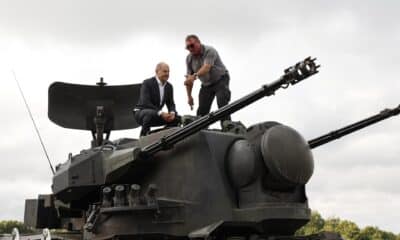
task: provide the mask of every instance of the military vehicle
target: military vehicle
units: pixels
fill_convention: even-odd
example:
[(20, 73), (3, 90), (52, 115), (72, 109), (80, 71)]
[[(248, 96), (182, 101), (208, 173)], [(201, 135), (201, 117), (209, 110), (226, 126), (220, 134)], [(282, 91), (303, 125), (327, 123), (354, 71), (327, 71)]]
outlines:
[(286, 69), (280, 78), (216, 111), (197, 119), (185, 118), (181, 127), (159, 129), (146, 136), (136, 139), (126, 138), (110, 141), (110, 131), (137, 128), (132, 111), (139, 97), (140, 85), (108, 86), (102, 81), (95, 86), (80, 85), (56, 82), (49, 87), (48, 118), (61, 127), (91, 131), (93, 139), (91, 147), (75, 155), (69, 154), (66, 162), (57, 166), (53, 177), (52, 194), (41, 195), (36, 199), (27, 199), (25, 206), (25, 224), (38, 229), (46, 228), (67, 230), (61, 238), (70, 239), (237, 239), (255, 240), (324, 239), (340, 240), (340, 236), (333, 233), (324, 233), (307, 236), (294, 236), (295, 232), (310, 220), (311, 213), (306, 195), (305, 186), (313, 174), (314, 164), (311, 149), (389, 117), (399, 114), (400, 108), (386, 110), (369, 118), (314, 139), (307, 142), (295, 129), (277, 122), (263, 122), (247, 127), (239, 122), (225, 122), (223, 130), (207, 129), (210, 125), (264, 97), (274, 95), (276, 91), (296, 84), (317, 73), (319, 66), (310, 57)]

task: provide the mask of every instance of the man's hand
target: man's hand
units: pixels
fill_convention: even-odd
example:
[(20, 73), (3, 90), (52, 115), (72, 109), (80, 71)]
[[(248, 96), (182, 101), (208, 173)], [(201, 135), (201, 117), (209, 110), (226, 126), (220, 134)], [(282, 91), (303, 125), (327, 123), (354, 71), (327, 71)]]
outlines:
[(162, 112), (161, 115), (161, 117), (164, 121), (169, 123), (170, 122), (174, 121), (175, 117), (175, 113), (171, 112), (172, 113), (168, 113)]
[(185, 75), (186, 79), (184, 83), (184, 84), (186, 87), (188, 98), (188, 103), (191, 109), (192, 110), (193, 110), (194, 100), (193, 102), (193, 97), (191, 95), (194, 81), (196, 78), (196, 76), (194, 75)]
[(186, 75), (186, 79), (184, 83), (185, 86), (192, 86), (194, 82), (194, 80), (197, 78), (193, 75)]
[(192, 96), (188, 96), (188, 103), (191, 109), (192, 111), (193, 109), (194, 101)]
[(175, 114), (176, 113), (173, 112), (169, 113), (169, 116), (167, 122), (171, 122), (175, 120)]
[(169, 115), (171, 114), (163, 112), (162, 112), (160, 116), (161, 116), (161, 117), (164, 121), (169, 122)]

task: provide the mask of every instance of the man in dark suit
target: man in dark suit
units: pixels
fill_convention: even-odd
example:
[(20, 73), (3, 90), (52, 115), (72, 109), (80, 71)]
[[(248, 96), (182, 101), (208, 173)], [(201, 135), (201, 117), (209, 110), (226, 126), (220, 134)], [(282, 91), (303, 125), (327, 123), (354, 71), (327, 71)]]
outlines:
[[(157, 64), (154, 77), (144, 80), (141, 86), (140, 97), (135, 109), (134, 110), (135, 119), (142, 127), (140, 135), (143, 136), (148, 134), (151, 126), (163, 126), (161, 125), (176, 126), (179, 124), (179, 118), (177, 114), (173, 97), (173, 86), (167, 81), (169, 78), (169, 66), (165, 63), (162, 62)], [(165, 103), (169, 112), (163, 112), (162, 109)]]

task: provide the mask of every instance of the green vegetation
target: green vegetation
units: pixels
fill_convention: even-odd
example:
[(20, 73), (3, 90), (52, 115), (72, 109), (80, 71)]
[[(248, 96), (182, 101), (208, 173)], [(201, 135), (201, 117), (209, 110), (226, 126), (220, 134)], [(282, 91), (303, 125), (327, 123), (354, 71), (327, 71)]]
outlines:
[(11, 234), (13, 228), (18, 228), (18, 229), (21, 234), (26, 233), (33, 233), (34, 231), (34, 230), (24, 225), (22, 222), (16, 221), (10, 220), (12, 221), (0, 221), (0, 234)]
[(333, 218), (323, 219), (317, 211), (312, 213), (311, 221), (306, 225), (297, 231), (295, 235), (306, 235), (318, 233), (324, 231), (335, 232), (340, 233), (343, 238), (347, 240), (400, 240), (400, 234), (397, 235), (390, 232), (384, 231), (376, 227), (368, 226), (362, 229), (361, 229), (353, 222), (346, 220), (342, 220), (338, 218)]
[[(379, 228), (375, 227), (368, 226), (362, 229), (361, 229), (353, 222), (346, 220), (342, 220), (338, 218), (333, 218), (323, 219), (317, 211), (312, 213), (311, 221), (306, 225), (297, 231), (296, 235), (306, 235), (315, 234), (324, 231), (335, 232), (339, 233), (347, 240), (400, 240), (400, 234), (397, 235), (393, 233), (381, 230)], [(10, 234), (15, 226), (21, 234), (28, 233), (33, 233), (35, 230), (26, 226), (21, 222), (17, 221), (0, 221), (0, 234)]]

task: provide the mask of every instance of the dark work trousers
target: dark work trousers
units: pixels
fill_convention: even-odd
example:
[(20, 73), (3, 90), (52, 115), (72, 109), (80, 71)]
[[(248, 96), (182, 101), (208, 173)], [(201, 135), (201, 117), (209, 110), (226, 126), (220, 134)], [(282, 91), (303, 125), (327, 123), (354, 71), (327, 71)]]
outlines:
[(178, 126), (179, 124), (179, 116), (175, 117), (174, 121), (173, 121), (169, 123), (165, 121), (162, 117), (158, 115), (158, 111), (153, 109), (140, 109), (142, 110), (135, 111), (134, 116), (137, 123), (142, 126), (141, 133), (140, 131), (140, 136), (144, 136), (148, 134), (150, 130), (150, 127), (155, 126), (161, 126), (165, 125), (170, 126)]
[[(209, 113), (212, 105), (212, 103), (216, 95), (218, 108), (221, 108), (229, 103), (231, 97), (231, 93), (229, 89), (229, 84), (230, 78), (228, 74), (224, 74), (216, 83), (209, 86), (201, 86), (199, 93), (199, 106), (197, 112), (197, 116), (203, 116)], [(231, 120), (230, 115), (221, 120), (221, 126), (223, 120)]]

